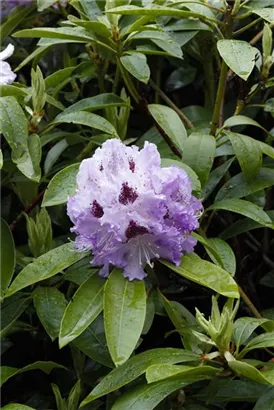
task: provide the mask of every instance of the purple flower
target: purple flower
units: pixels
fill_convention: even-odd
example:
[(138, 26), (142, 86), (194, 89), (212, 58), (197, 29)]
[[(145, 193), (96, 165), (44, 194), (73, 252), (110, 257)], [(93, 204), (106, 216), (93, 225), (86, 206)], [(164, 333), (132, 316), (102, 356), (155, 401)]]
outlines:
[(82, 162), (77, 176), (77, 187), (76, 194), (68, 199), (67, 212), (74, 225), (72, 231), (76, 233), (75, 247), (80, 250), (92, 250), (93, 256), (92, 264), (104, 266), (99, 272), (101, 276), (109, 276), (109, 264), (124, 269), (124, 276), (130, 279), (142, 279), (147, 275), (144, 271), (145, 265), (160, 257), (171, 261), (176, 265), (180, 264), (182, 254), (191, 252), (196, 243), (190, 233), (198, 227), (198, 218), (202, 208), (201, 202), (191, 195), (191, 181), (183, 169), (175, 167), (161, 168), (160, 163), (160, 156), (155, 145), (147, 142), (140, 151), (136, 146), (128, 147), (124, 145), (117, 139), (111, 139), (103, 143), (102, 148), (98, 148), (92, 158), (87, 159)]
[(4, 50), (0, 52), (0, 85), (5, 85), (13, 83), (16, 77), (16, 74), (12, 71), (10, 66), (5, 60), (11, 56), (13, 54), (14, 50), (14, 46), (10, 43)]
[(1, 5), (1, 19), (8, 15), (11, 10), (17, 6), (26, 5), (24, 6), (29, 6), (33, 4), (33, 1), (31, 0), (2, 0)]

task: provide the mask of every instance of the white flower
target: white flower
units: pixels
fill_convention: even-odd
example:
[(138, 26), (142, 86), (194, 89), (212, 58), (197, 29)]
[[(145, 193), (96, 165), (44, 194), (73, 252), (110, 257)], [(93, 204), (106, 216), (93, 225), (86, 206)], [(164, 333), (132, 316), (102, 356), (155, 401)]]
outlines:
[(10, 44), (1, 52), (0, 53), (0, 85), (5, 85), (10, 84), (15, 80), (16, 76), (16, 74), (12, 71), (10, 65), (4, 61), (8, 58), (13, 54), (14, 50), (14, 45)]

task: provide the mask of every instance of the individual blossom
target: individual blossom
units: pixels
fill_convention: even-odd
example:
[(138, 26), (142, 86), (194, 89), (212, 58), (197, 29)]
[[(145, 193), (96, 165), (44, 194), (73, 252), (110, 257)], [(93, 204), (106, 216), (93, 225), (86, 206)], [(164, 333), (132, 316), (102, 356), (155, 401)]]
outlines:
[(14, 45), (10, 44), (1, 52), (0, 53), (0, 85), (5, 85), (10, 84), (15, 81), (16, 75), (13, 71), (12, 71), (10, 66), (5, 60), (11, 56), (13, 54), (14, 50)]
[(117, 139), (110, 139), (94, 152), (93, 157), (82, 161), (77, 177), (77, 185), (76, 194), (68, 198), (67, 213), (74, 225), (71, 231), (76, 233), (75, 247), (80, 250), (91, 250), (93, 255), (92, 264), (103, 266), (99, 273), (104, 277), (108, 276), (110, 265), (124, 269), (124, 276), (130, 279), (142, 279), (147, 275), (144, 271), (146, 264), (150, 265), (154, 259), (163, 258), (179, 266), (183, 253), (192, 252), (196, 242), (190, 233), (198, 227), (198, 220), (202, 207), (201, 202), (192, 195), (191, 181), (184, 170), (173, 166), (164, 168), (160, 166), (160, 156), (154, 144), (146, 142), (143, 149), (139, 150), (136, 146), (127, 147)]

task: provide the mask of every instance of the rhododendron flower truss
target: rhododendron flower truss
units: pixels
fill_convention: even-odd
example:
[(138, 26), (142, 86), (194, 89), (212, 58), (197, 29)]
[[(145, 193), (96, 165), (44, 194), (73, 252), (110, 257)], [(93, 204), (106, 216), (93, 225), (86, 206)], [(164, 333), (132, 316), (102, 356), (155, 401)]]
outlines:
[(146, 275), (144, 269), (147, 263), (151, 265), (153, 260), (161, 258), (171, 261), (176, 265), (180, 264), (182, 254), (191, 252), (196, 243), (195, 239), (191, 236), (191, 232), (198, 227), (198, 218), (202, 208), (201, 202), (192, 195), (191, 181), (183, 169), (175, 167), (160, 168), (160, 156), (154, 144), (146, 142), (143, 149), (139, 150), (136, 146), (127, 147), (117, 139), (110, 139), (98, 148), (92, 158), (86, 159), (81, 163), (77, 178), (77, 187), (75, 195), (69, 198), (67, 210), (69, 216), (74, 225), (72, 231), (76, 233), (75, 247), (80, 250), (92, 250), (93, 257), (92, 264), (103, 266), (100, 272), (100, 276), (108, 276), (110, 265), (124, 269), (124, 276), (130, 280), (143, 279)]

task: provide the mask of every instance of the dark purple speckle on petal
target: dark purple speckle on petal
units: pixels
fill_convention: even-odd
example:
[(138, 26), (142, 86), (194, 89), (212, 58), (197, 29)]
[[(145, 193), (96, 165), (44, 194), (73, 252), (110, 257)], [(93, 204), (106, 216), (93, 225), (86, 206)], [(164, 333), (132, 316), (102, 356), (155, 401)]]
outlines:
[(128, 186), (128, 183), (124, 183), (123, 182), (122, 187), (119, 197), (119, 202), (124, 205), (127, 205), (131, 203), (134, 203), (138, 196), (137, 192), (132, 188)]
[(145, 227), (137, 225), (135, 221), (131, 220), (125, 232), (125, 233), (127, 240), (128, 240), (137, 236), (147, 234), (145, 233), (149, 233), (148, 229)]
[(92, 207), (91, 212), (93, 216), (97, 218), (101, 218), (104, 214), (104, 212), (102, 207), (95, 199), (92, 204)]

